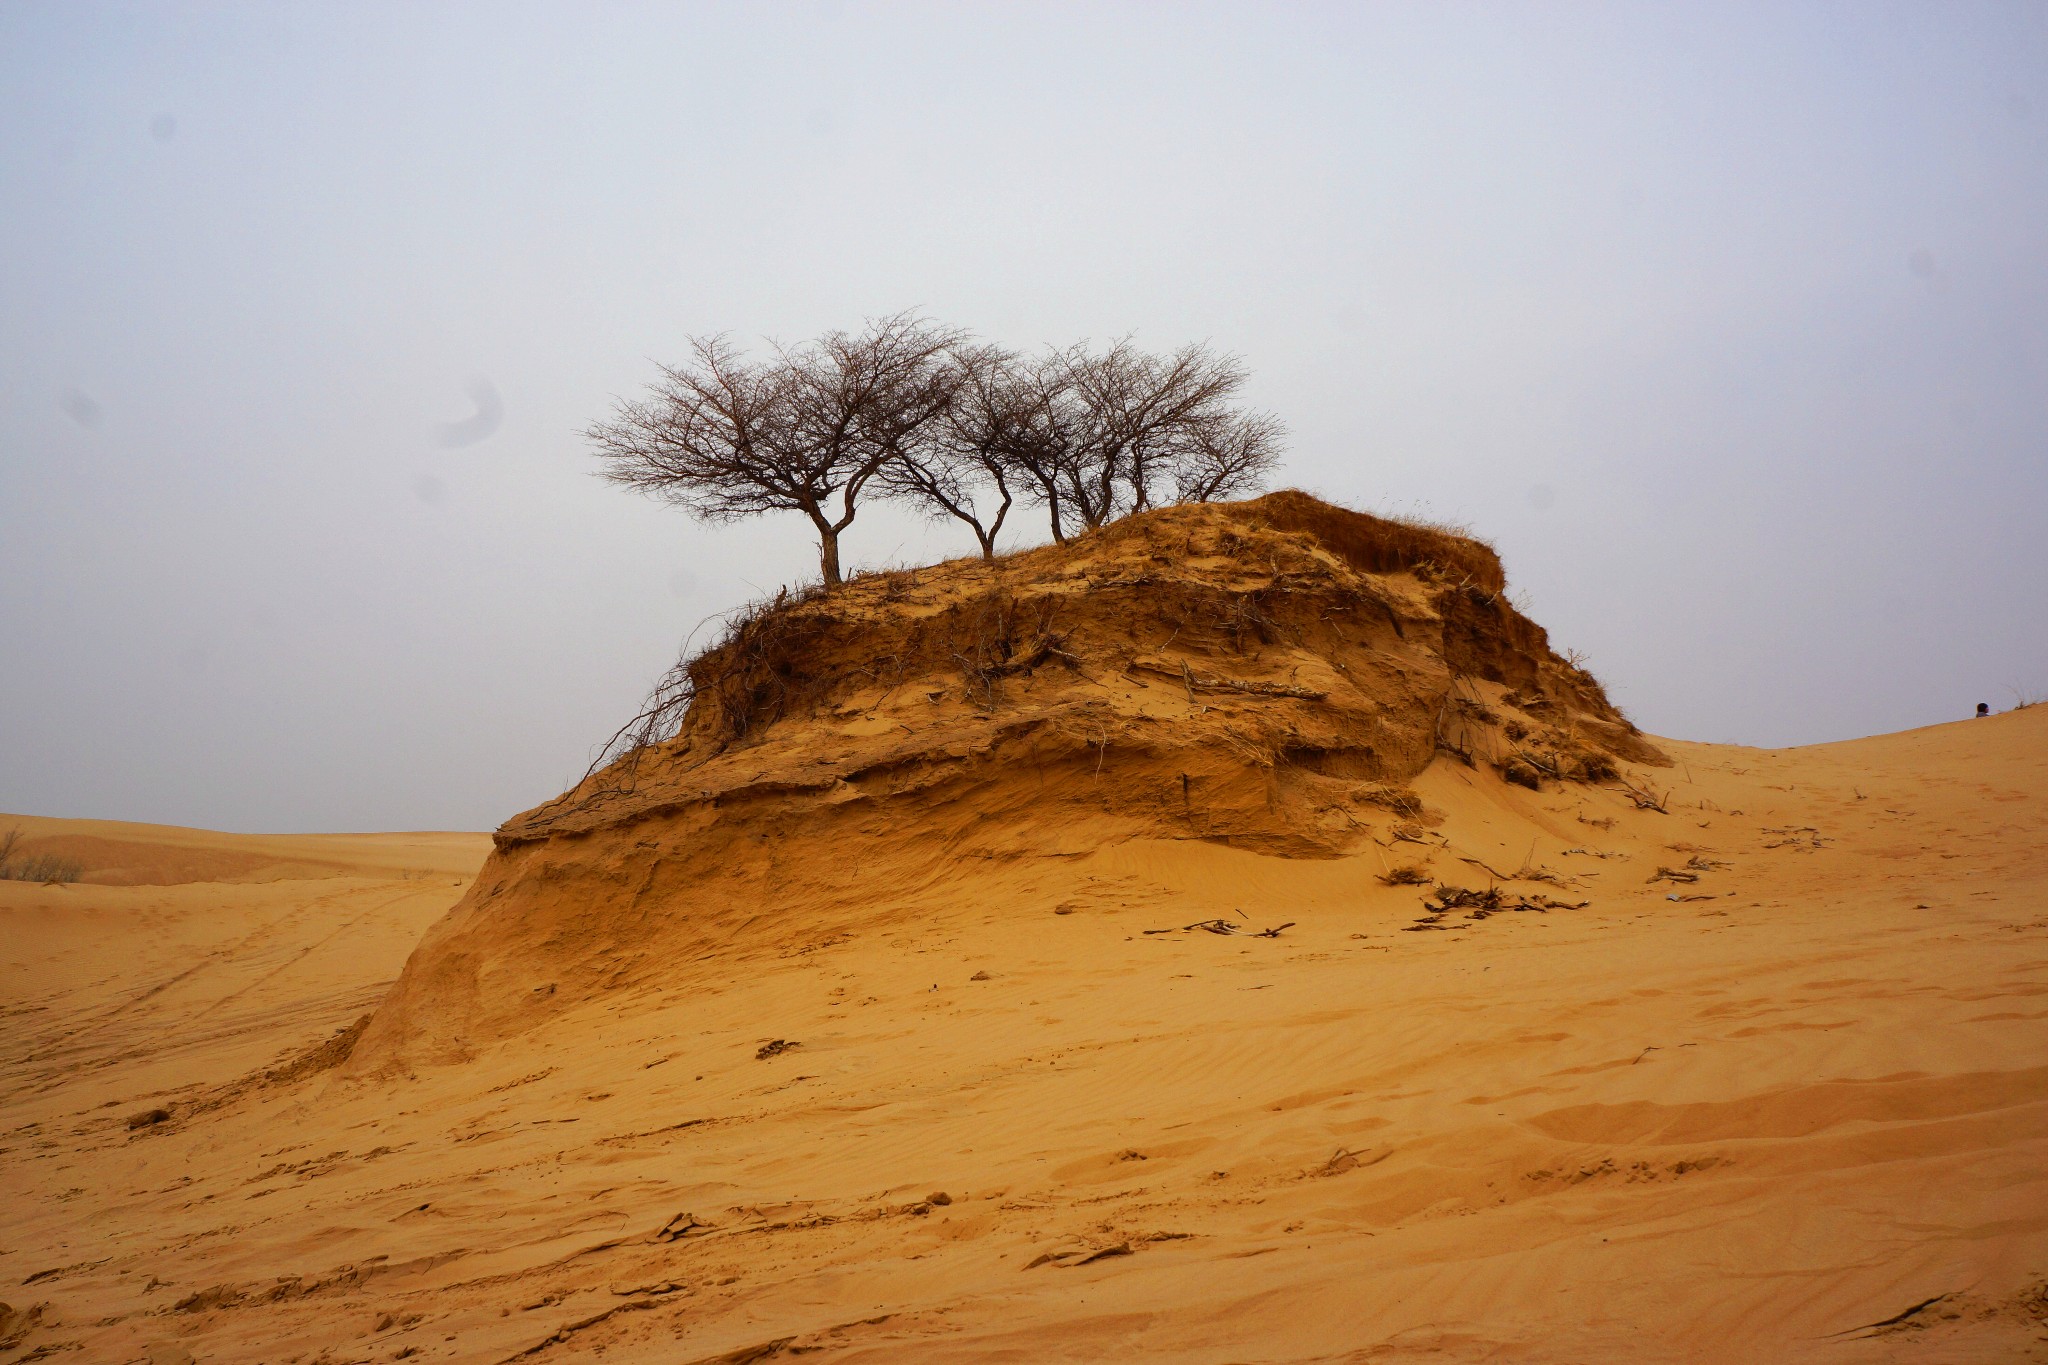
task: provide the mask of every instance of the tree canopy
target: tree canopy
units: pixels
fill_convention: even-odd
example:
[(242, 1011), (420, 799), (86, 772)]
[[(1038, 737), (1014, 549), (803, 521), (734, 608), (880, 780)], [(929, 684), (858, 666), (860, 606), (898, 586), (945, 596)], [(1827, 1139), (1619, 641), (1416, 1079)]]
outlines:
[(861, 333), (831, 332), (809, 343), (750, 358), (724, 335), (694, 339), (686, 363), (663, 367), (646, 396), (625, 402), (588, 432), (607, 479), (715, 522), (781, 510), (802, 512), (819, 535), (821, 573), (827, 584), (841, 581), (839, 541), (869, 491), (970, 527), (985, 558), (1019, 499), (1039, 505), (1057, 541), (1162, 502), (1219, 500), (1255, 490), (1278, 461), (1285, 430), (1273, 415), (1244, 411), (1235, 401), (1248, 376), (1240, 359), (1194, 344), (1163, 355), (1142, 351), (1126, 337), (1098, 350), (1081, 343), (1031, 359), (908, 312), (870, 321)]

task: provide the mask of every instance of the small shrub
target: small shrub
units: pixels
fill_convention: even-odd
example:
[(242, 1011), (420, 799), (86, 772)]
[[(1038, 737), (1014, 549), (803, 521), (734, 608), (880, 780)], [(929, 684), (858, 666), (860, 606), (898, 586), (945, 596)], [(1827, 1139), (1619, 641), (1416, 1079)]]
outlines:
[(68, 883), (77, 881), (83, 873), (82, 864), (75, 860), (51, 855), (17, 855), (15, 851), (21, 839), (21, 832), (17, 827), (0, 836), (0, 880)]

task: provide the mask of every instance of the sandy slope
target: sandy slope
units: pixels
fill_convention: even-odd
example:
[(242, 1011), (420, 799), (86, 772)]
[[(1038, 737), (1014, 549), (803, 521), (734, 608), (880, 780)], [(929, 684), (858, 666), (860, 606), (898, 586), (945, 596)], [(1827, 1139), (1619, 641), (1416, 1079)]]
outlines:
[[(2048, 708), (1845, 744), (1779, 752), (1671, 743), (1669, 814), (1636, 810), (1611, 788), (1523, 789), (1440, 759), (1415, 784), (1438, 812), (1432, 873), (1470, 887), (1533, 866), (1570, 879), (1508, 885), (1587, 907), (1415, 923), (1419, 889), (1379, 885), (1385, 850), (1294, 861), (1168, 838), (892, 883), (869, 925), (816, 938), (782, 921), (768, 941), (676, 959), (666, 980), (571, 1009), (458, 1065), (387, 1076), (259, 1074), (318, 1044), (369, 1006), (487, 848), (481, 835), (263, 841), (180, 832), (180, 847), (335, 867), (316, 878), (119, 886), (0, 886), (6, 1035), (0, 1054), (0, 1293), (14, 1306), (0, 1359), (269, 1361), (470, 1360), (746, 1361), (813, 1351), (842, 1360), (1453, 1360), (2004, 1361), (2048, 1357)], [(1141, 932), (1236, 913), (1279, 938)], [(129, 1116), (169, 1101), (171, 1121), (129, 1130)], [(1697, 882), (1646, 881), (1696, 857)]]
[(931, 923), (934, 908), (986, 895), (995, 883), (1034, 896), (1046, 860), (1149, 840), (1191, 841), (1304, 860), (1355, 853), (1425, 814), (1407, 785), (1443, 752), (1533, 787), (1616, 779), (1624, 762), (1668, 769), (1671, 761), (1610, 705), (1596, 678), (1550, 649), (1545, 631), (1513, 607), (1498, 558), (1484, 544), (1282, 492), (1245, 503), (1180, 505), (1136, 514), (1066, 544), (879, 575), (761, 607), (658, 691), (673, 722), (552, 800), (505, 822), (471, 892), (424, 939), (348, 1060), (357, 1073), (457, 1062), (581, 1006), (675, 982), (675, 964), (715, 954), (722, 976), (792, 940), (872, 933), (887, 921)]

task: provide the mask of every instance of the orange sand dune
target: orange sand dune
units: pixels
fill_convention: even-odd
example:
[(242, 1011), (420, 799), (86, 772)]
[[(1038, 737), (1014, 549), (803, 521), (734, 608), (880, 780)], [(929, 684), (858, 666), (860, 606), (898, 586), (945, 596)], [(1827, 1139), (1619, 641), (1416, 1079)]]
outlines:
[(0, 814), (0, 833), (19, 832), (18, 855), (24, 858), (40, 856), (76, 861), (83, 868), (79, 881), (97, 885), (171, 885), (195, 882), (300, 881), (342, 876), (396, 879), (470, 875), (475, 869), (476, 836), (465, 834), (389, 834), (241, 835), (160, 825)]
[(1544, 631), (1513, 608), (1498, 558), (1482, 543), (1280, 492), (1251, 502), (1154, 508), (1064, 545), (865, 578), (762, 610), (689, 665), (681, 722), (496, 832), (497, 849), (468, 895), (423, 941), (348, 1060), (356, 1074), (459, 1061), (578, 1006), (655, 984), (719, 985), (792, 944), (919, 923), (962, 901), (1029, 904), (1059, 885), (1061, 861), (1133, 843), (1212, 846), (1316, 860), (1422, 835), (1439, 820), (1406, 785), (1443, 752), (1533, 790), (1621, 779), (1622, 762), (1668, 768), (1670, 760), (1613, 708), (1591, 674), (1551, 651)]
[[(867, 1361), (2016, 1361), (2048, 1354), (2048, 708), (1849, 743), (1775, 752), (1659, 741), (1674, 765), (1634, 774), (1670, 794), (1660, 814), (1607, 785), (1518, 786), (1441, 756), (1411, 781), (1436, 820), (1419, 843), (1368, 838), (1336, 856), (1290, 858), (1155, 832), (926, 874), (908, 863), (870, 874), (874, 913), (819, 928), (762, 907), (727, 939), (655, 940), (669, 956), (605, 992), (535, 980), (535, 1023), (467, 1038), (459, 1065), (407, 1060), (403, 1047), (336, 1069), (322, 1046), (371, 1008), (489, 850), (482, 835), (273, 840), (35, 822), (36, 837), (148, 842), (188, 859), (150, 885), (0, 885), (6, 1031), (0, 1051), (1, 1361), (756, 1361), (798, 1356)], [(1584, 907), (1441, 915), (1418, 927), (1423, 888), (1381, 883), (1391, 865), (1422, 859), (1441, 881)], [(1213, 917), (1278, 937), (1180, 930)]]

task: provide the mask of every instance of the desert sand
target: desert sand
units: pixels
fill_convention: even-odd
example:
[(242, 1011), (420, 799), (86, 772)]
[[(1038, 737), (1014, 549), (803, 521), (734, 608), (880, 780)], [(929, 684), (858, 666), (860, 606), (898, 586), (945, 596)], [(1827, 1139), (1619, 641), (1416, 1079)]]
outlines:
[[(800, 647), (828, 660), (846, 631), (899, 661), (774, 704), (698, 680), (696, 723), (617, 773), (485, 834), (263, 837), (11, 816), (33, 845), (88, 865), (73, 885), (0, 884), (0, 1163), (7, 1204), (0, 1230), (0, 1361), (757, 1361), (804, 1355), (858, 1361), (2005, 1361), (2048, 1358), (2048, 707), (1832, 745), (1770, 751), (1640, 736), (1530, 627), (1473, 576), (1337, 550), (1279, 514), (1263, 529), (1166, 518), (1178, 554), (1143, 536), (850, 590), (791, 610)], [(929, 623), (986, 589), (1029, 623), (940, 678), (888, 623)], [(1207, 625), (1115, 642), (1155, 624), (1130, 604), (1171, 597)], [(1216, 602), (1252, 602), (1256, 641), (1215, 614)], [(1021, 587), (1066, 591), (1059, 625)], [(1441, 884), (1477, 898), (1442, 910)]]

